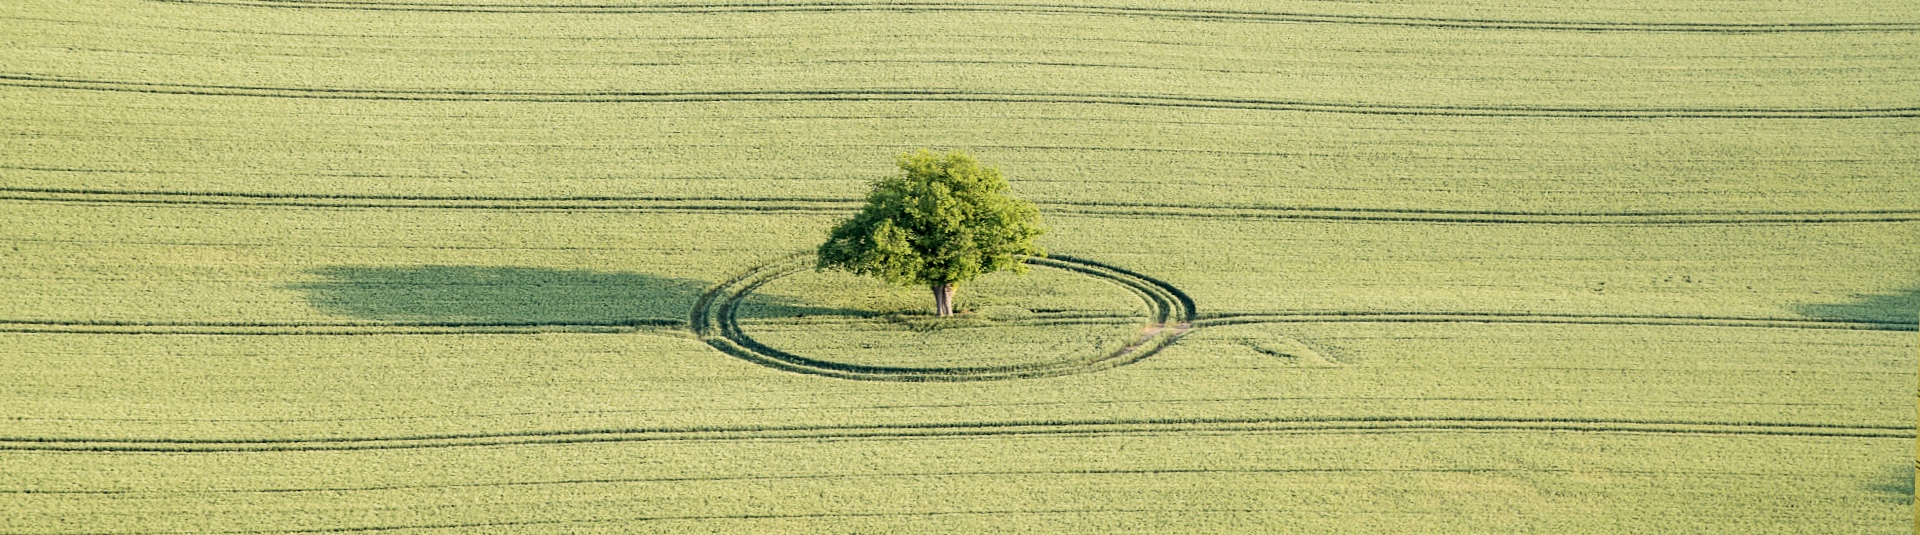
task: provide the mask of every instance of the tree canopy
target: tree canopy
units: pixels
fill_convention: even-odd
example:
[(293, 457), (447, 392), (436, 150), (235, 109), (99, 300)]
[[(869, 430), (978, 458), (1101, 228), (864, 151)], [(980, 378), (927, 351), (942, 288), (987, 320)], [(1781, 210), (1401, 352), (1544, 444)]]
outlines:
[(1008, 196), (1009, 183), (997, 169), (983, 166), (967, 153), (956, 151), (940, 154), (925, 149), (899, 155), (896, 160), (903, 174), (876, 180), (860, 213), (832, 228), (829, 239), (818, 248), (818, 269), (840, 269), (902, 285), (927, 284), (935, 294), (937, 314), (951, 315), (951, 299), (956, 285), (996, 271), (1025, 272), (1024, 257), (1045, 255), (1033, 239), (1044, 232), (1035, 205)]

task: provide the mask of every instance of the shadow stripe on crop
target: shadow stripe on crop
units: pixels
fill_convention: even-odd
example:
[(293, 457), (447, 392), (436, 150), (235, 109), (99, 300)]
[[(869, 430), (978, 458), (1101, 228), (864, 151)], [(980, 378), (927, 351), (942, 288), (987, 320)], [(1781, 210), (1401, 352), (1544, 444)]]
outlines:
[(858, 425), (708, 427), (604, 429), (368, 437), (217, 439), (32, 437), (0, 437), (0, 450), (94, 452), (170, 452), (189, 453), (343, 451), (495, 446), (682, 441), (901, 439), (1066, 435), (1104, 436), (1194, 433), (1288, 433), (1477, 432), (1502, 431), (1645, 433), (1705, 435), (1743, 435), (1915, 439), (1915, 429), (1909, 425), (1893, 425), (1562, 418), (1444, 417), (1381, 416), (1350, 418), (1280, 418), (1055, 420)]
[(1304, 311), (1269, 313), (1217, 313), (1193, 322), (1195, 328), (1243, 324), (1272, 323), (1487, 323), (1729, 327), (1758, 328), (1864, 330), (1913, 332), (1920, 331), (1920, 326), (1912, 322), (1887, 322), (1852, 319), (1730, 316), (1634, 315), (1554, 313), (1424, 311), (1417, 312), (1340, 311)]
[[(0, 200), (88, 204), (157, 205), (365, 209), (423, 209), (521, 211), (616, 211), (786, 213), (844, 213), (858, 210), (862, 200), (854, 198), (797, 197), (637, 196), (470, 196), (323, 194), (0, 187)], [(1545, 211), (1223, 205), (1052, 200), (1038, 202), (1046, 212), (1093, 216), (1443, 223), (1599, 225), (1678, 225), (1887, 223), (1920, 221), (1920, 209), (1807, 210), (1795, 211)]]
[(516, 13), (594, 13), (617, 14), (836, 12), (980, 12), (1096, 15), (1189, 20), (1336, 24), (1463, 29), (1735, 33), (1828, 32), (1902, 32), (1920, 30), (1920, 22), (1783, 22), (1771, 23), (1581, 21), (1523, 20), (1236, 10), (1215, 9), (1023, 3), (952, 2), (803, 2), (632, 4), (593, 2), (516, 3), (443, 1), (383, 2), (344, 0), (152, 0), (165, 3), (257, 7), (389, 11)]
[(1325, 102), (1143, 94), (989, 91), (934, 89), (859, 89), (695, 91), (590, 91), (428, 90), (222, 85), (85, 79), (14, 73), (0, 73), (0, 86), (157, 94), (342, 100), (600, 103), (696, 102), (758, 102), (903, 101), (1089, 104), (1155, 107), (1256, 110), (1407, 116), (1505, 117), (1555, 117), (1609, 119), (1855, 119), (1920, 117), (1920, 106), (1835, 108), (1695, 107), (1654, 107), (1638, 108), (1416, 105)]

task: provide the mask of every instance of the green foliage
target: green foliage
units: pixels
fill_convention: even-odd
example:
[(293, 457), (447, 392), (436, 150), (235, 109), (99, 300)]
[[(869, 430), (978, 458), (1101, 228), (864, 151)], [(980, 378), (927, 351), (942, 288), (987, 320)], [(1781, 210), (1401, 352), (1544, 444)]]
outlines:
[(818, 269), (839, 269), (879, 278), (895, 284), (949, 285), (969, 281), (985, 274), (1003, 270), (1024, 272), (1023, 257), (1045, 255), (1032, 240), (1044, 232), (1035, 205), (1007, 196), (1008, 182), (997, 169), (980, 165), (972, 156), (956, 151), (939, 156), (925, 149), (900, 155), (896, 161), (904, 174), (875, 181), (861, 212), (831, 229), (829, 240), (818, 248)]

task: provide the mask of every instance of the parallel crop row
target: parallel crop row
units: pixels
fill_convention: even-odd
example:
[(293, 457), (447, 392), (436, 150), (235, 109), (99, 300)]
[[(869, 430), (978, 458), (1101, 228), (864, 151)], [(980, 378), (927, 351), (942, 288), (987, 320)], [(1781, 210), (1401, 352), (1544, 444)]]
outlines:
[(1107, 435), (1209, 432), (1313, 433), (1354, 433), (1424, 431), (1549, 431), (1914, 439), (1915, 431), (1909, 426), (1848, 425), (1777, 422), (1739, 422), (1558, 418), (1448, 417), (1382, 416), (1354, 418), (1121, 419), (1060, 421), (1018, 421), (852, 425), (603, 429), (378, 437), (321, 438), (225, 439), (0, 437), (0, 450), (34, 451), (179, 452), (324, 451), (337, 451), (620, 442), (798, 439), (806, 440), (1041, 435)]
[[(858, 208), (858, 198), (796, 197), (614, 196), (416, 196), (214, 192), (131, 191), (0, 187), (0, 200), (101, 204), (232, 206), (322, 208), (443, 209), (527, 211), (611, 211), (787, 213), (842, 213)], [(1292, 207), (1232, 206), (1166, 203), (1134, 203), (1091, 201), (1041, 201), (1045, 212), (1087, 215), (1235, 219), (1459, 223), (1641, 225), (1885, 223), (1920, 221), (1920, 209), (1769, 211), (1543, 211), (1355, 208), (1302, 206)]]
[(1284, 111), (1399, 116), (1497, 117), (1550, 117), (1612, 119), (1857, 119), (1920, 117), (1920, 107), (1816, 107), (1794, 108), (1743, 107), (1658, 107), (1636, 108), (1516, 106), (1403, 105), (1140, 94), (912, 89), (670, 91), (417, 90), (194, 84), (72, 78), (11, 73), (0, 75), (0, 86), (155, 94), (345, 100), (495, 102), (607, 103), (766, 102), (967, 102), (1077, 104), (1178, 108)]
[(542, 322), (162, 322), (112, 321), (0, 320), (0, 333), (66, 333), (89, 334), (178, 335), (278, 335), (295, 336), (318, 335), (342, 336), (515, 334), (548, 333), (626, 333), (657, 329), (685, 328), (683, 321), (664, 319), (637, 319), (622, 321), (548, 323)]
[(1471, 29), (1520, 30), (1755, 33), (1809, 32), (1904, 32), (1920, 30), (1920, 22), (1791, 22), (1765, 23), (1562, 21), (1367, 15), (1270, 11), (1021, 3), (949, 2), (811, 2), (626, 4), (593, 2), (515, 2), (455, 1), (433, 2), (404, 1), (386, 2), (342, 0), (154, 0), (169, 3), (317, 9), (432, 12), (605, 14), (609, 13), (830, 12), (989, 12), (1046, 15), (1051, 14), (1104, 15), (1159, 19), (1324, 24)]
[(1479, 323), (1680, 326), (1895, 331), (1920, 331), (1914, 322), (1894, 322), (1851, 319), (1763, 317), (1581, 314), (1559, 313), (1513, 313), (1430, 311), (1424, 312), (1351, 311), (1312, 311), (1304, 312), (1217, 314), (1194, 322), (1195, 327), (1266, 323)]

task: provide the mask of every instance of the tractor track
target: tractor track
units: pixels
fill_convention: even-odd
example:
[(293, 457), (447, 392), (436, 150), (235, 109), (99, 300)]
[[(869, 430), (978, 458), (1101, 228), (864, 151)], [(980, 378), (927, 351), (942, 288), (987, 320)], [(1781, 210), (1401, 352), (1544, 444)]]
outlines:
[[(803, 473), (789, 474), (582, 478), (456, 483), (428, 483), (352, 486), (181, 489), (124, 488), (90, 489), (66, 488), (0, 489), (0, 494), (90, 495), (141, 496), (176, 494), (273, 494), (406, 491), (436, 489), (502, 488), (547, 486), (682, 483), (935, 478), (1048, 476), (1057, 477), (1282, 474), (1417, 474), (1544, 473), (1567, 474), (1595, 472), (1590, 470), (1539, 468), (1522, 469), (1487, 467), (1459, 468), (1283, 468), (1241, 467), (1237, 468), (1162, 468), (991, 470), (860, 473)], [(1755, 471), (1751, 472), (1668, 470), (1600, 470), (1599, 473), (1648, 476), (1699, 475), (1737, 477), (1778, 477), (1784, 474)]]
[(759, 365), (790, 372), (854, 380), (917, 382), (977, 381), (1051, 377), (1104, 370), (1137, 362), (1159, 351), (1190, 330), (1195, 311), (1191, 297), (1163, 281), (1097, 262), (1059, 255), (1048, 258), (1029, 258), (1027, 264), (1074, 272), (1120, 285), (1141, 298), (1149, 310), (1147, 328), (1123, 347), (1113, 352), (1038, 363), (985, 367), (898, 367), (859, 365), (812, 358), (765, 345), (741, 329), (736, 313), (739, 305), (761, 285), (806, 269), (812, 257), (806, 253), (799, 253), (750, 269), (713, 287), (697, 301), (689, 320), (695, 333), (716, 350)]
[[(873, 424), (621, 428), (405, 435), (263, 438), (71, 437), (0, 436), (0, 451), (134, 453), (230, 453), (388, 450), (678, 441), (839, 440), (893, 440), (1039, 436), (1110, 436), (1252, 433), (1330, 434), (1335, 433), (1510, 432), (1665, 434), (1708, 436), (1773, 436), (1913, 440), (1916, 434), (1912, 426), (1791, 422), (1529, 417), (1397, 416), (1034, 420)], [(702, 294), (686, 324), (675, 320), (643, 320), (659, 327), (688, 326), (707, 343), (728, 354), (778, 370), (847, 379), (902, 381), (973, 381), (1056, 376), (1108, 369), (1144, 359), (1194, 328), (1247, 323), (1316, 322), (1420, 322), (1704, 326), (1724, 327), (1916, 330), (1909, 324), (1787, 318), (1513, 313), (1328, 311), (1269, 313), (1220, 313), (1201, 318), (1189, 296), (1166, 282), (1124, 268), (1072, 257), (1035, 258), (1031, 264), (1083, 273), (1129, 288), (1149, 304), (1151, 328), (1126, 348), (1097, 358), (995, 368), (886, 368), (853, 366), (815, 360), (762, 346), (740, 332), (733, 311), (755, 288), (806, 267), (808, 254), (797, 253), (739, 273)], [(14, 321), (0, 324), (62, 329), (145, 332), (162, 325), (195, 335), (207, 330), (312, 329), (316, 324), (195, 322), (181, 323)], [(329, 326), (342, 329), (551, 327), (545, 324), (410, 324), (342, 323)], [(637, 328), (639, 321), (583, 324), (599, 328)]]
[[(749, 521), (758, 520), (829, 519), (924, 518), (956, 516), (989, 516), (993, 517), (1102, 514), (1109, 515), (1214, 514), (1272, 515), (1275, 511), (1269, 508), (1199, 507), (1081, 507), (1073, 508), (941, 509), (937, 510), (885, 511), (853, 511), (798, 513), (676, 514), (632, 516), (608, 516), (562, 519), (534, 519), (468, 522), (452, 522), (279, 529), (204, 531), (74, 532), (50, 532), (65, 535), (96, 535), (120, 533), (163, 534), (213, 534), (226, 535), (364, 533), (397, 531), (418, 532), (429, 530), (491, 531), (530, 526), (575, 526), (605, 524), (627, 524), (661, 522), (701, 522), (680, 531), (693, 531), (711, 527), (711, 522), (733, 520)], [(592, 531), (633, 531), (629, 525), (623, 529), (598, 528)]]
[(1842, 319), (1736, 316), (1636, 315), (1506, 312), (1431, 311), (1421, 312), (1347, 311), (1304, 311), (1269, 313), (1230, 313), (1214, 314), (1192, 322), (1195, 328), (1244, 324), (1275, 323), (1484, 323), (1493, 324), (1679, 326), (1791, 329), (1818, 329), (1910, 332), (1920, 331), (1920, 326), (1913, 323)]
[(49, 320), (0, 320), (0, 333), (57, 334), (190, 335), (255, 336), (355, 336), (378, 335), (462, 335), (562, 333), (629, 333), (668, 329), (686, 329), (685, 321), (675, 319), (642, 319), (607, 321), (556, 322), (219, 322), (171, 321)]
[[(689, 329), (685, 319), (643, 319), (589, 322), (230, 322), (58, 320), (0, 320), (0, 333), (53, 334), (200, 335), (246, 336), (453, 335), (567, 333), (622, 333)], [(1314, 311), (1310, 312), (1240, 313), (1210, 314), (1191, 321), (1187, 330), (1236, 325), (1290, 323), (1463, 323), (1541, 325), (1650, 326), (1839, 330), (1902, 332), (1920, 331), (1920, 324), (1839, 319), (1737, 316), (1636, 315), (1451, 311), (1386, 312), (1380, 311)], [(1015, 323), (1023, 325), (1110, 324), (1127, 318), (1098, 318), (1038, 319)], [(803, 318), (797, 322), (765, 321), (771, 324), (795, 325), (815, 324), (828, 326), (848, 322), (831, 318)]]
[(593, 1), (528, 3), (443, 1), (265, 0), (151, 0), (162, 3), (266, 8), (478, 13), (624, 14), (790, 13), (895, 12), (974, 12), (1059, 15), (1064, 14), (1207, 21), (1333, 24), (1469, 30), (1529, 30), (1607, 32), (1765, 33), (1906, 32), (1920, 30), (1920, 22), (1788, 22), (1770, 23), (1573, 21), (1495, 19), (1232, 10), (1027, 3), (952, 2), (800, 2), (643, 4)]
[[(130, 190), (61, 188), (0, 187), (0, 201), (101, 205), (348, 209), (405, 209), (554, 212), (610, 211), (621, 212), (803, 213), (840, 214), (858, 210), (862, 200), (854, 198), (803, 197), (625, 196), (480, 196), (386, 195)], [(1542, 211), (1369, 208), (1298, 206), (1234, 206), (1058, 200), (1037, 202), (1047, 213), (1108, 217), (1161, 217), (1240, 220), (1280, 220), (1408, 223), (1685, 226), (1690, 225), (1901, 223), (1920, 221), (1920, 209), (1815, 210), (1797, 211)]]
[(1867, 119), (1920, 117), (1920, 106), (1771, 108), (1759, 107), (1570, 107), (1407, 105), (1116, 93), (980, 91), (951, 89), (858, 89), (683, 91), (552, 91), (347, 88), (201, 84), (86, 79), (22, 73), (0, 73), (0, 86), (69, 90), (177, 95), (341, 100), (571, 103), (782, 102), (882, 102), (893, 101), (1076, 104), (1203, 109), (1226, 109), (1408, 116), (1579, 118), (1598, 119)]
[(824, 440), (950, 438), (1009, 436), (1112, 436), (1199, 433), (1388, 433), (1411, 432), (1569, 432), (1914, 439), (1915, 431), (1911, 426), (1768, 422), (1731, 422), (1621, 419), (1379, 416), (1375, 417), (1050, 420), (862, 425), (705, 427), (597, 429), (391, 436), (230, 439), (200, 438), (0, 437), (0, 451), (207, 453), (349, 451), (601, 443), (680, 441)]

